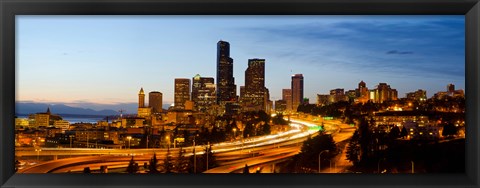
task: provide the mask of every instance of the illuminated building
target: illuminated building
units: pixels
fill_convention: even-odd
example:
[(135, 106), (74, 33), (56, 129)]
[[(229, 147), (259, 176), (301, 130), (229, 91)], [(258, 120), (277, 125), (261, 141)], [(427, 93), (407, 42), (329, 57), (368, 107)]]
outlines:
[(153, 91), (149, 93), (149, 106), (152, 110), (152, 113), (158, 113), (162, 112), (163, 98), (163, 94), (161, 92), (155, 91)]
[(287, 104), (285, 100), (279, 100), (275, 101), (275, 111), (278, 112), (285, 112), (287, 108)]
[(216, 82), (217, 90), (216, 94), (217, 98), (216, 99), (218, 104), (222, 106), (228, 103), (236, 101), (236, 86), (234, 81), (233, 72), (233, 60), (230, 56), (230, 44), (225, 41), (219, 41), (217, 44), (217, 77)]
[(140, 117), (147, 117), (151, 115), (151, 108), (147, 107), (145, 107), (145, 96), (143, 88), (141, 88), (138, 95), (139, 99), (138, 103), (137, 116)]
[(465, 97), (464, 95), (464, 91), (462, 90), (455, 90), (455, 85), (451, 84), (448, 84), (447, 87), (447, 91), (441, 91), (436, 93), (433, 97), (439, 100), (441, 100), (445, 98), (446, 96), (457, 97)]
[(286, 101), (286, 110), (287, 112), (291, 112), (292, 110), (292, 90), (290, 89), (282, 89), (282, 100)]
[(304, 79), (302, 74), (296, 74), (292, 76), (291, 86), (292, 94), (292, 111), (296, 112), (298, 107), (302, 102), (304, 97)]
[(330, 89), (329, 103), (334, 103), (342, 101), (347, 101), (348, 99), (348, 97), (346, 96), (343, 88), (339, 88), (331, 90)]
[(317, 106), (324, 106), (330, 104), (329, 101), (330, 95), (317, 94)]
[(189, 100), (190, 100), (190, 79), (182, 78), (177, 78), (175, 79), (174, 96), (174, 105), (175, 109), (185, 109), (185, 102)]
[(245, 72), (245, 88), (243, 93), (242, 91), (242, 105), (245, 111), (255, 111), (262, 110), (267, 112), (267, 103), (268, 101), (266, 93), (265, 82), (265, 59), (248, 59), (248, 67)]
[[(390, 86), (385, 83), (379, 83), (379, 84), (375, 90), (374, 88), (374, 98), (373, 102), (378, 103), (383, 103), (384, 101), (397, 100), (398, 93), (396, 89), (392, 89)], [(372, 99), (372, 96), (371, 97)]]
[(138, 108), (141, 108), (145, 107), (145, 96), (143, 88), (143, 86), (139, 92), (138, 97), (139, 97), (138, 104)]
[(358, 87), (356, 91), (358, 92), (357, 97), (355, 100), (355, 102), (362, 103), (366, 103), (369, 99), (370, 101), (370, 94), (369, 90), (366, 86), (366, 83), (362, 80), (358, 85)]
[(192, 78), (192, 102), (193, 100), (195, 110), (201, 112), (207, 112), (210, 107), (216, 103), (215, 89), (214, 78), (210, 77), (201, 77), (198, 73), (196, 76)]
[(420, 90), (418, 90), (414, 92), (412, 92), (406, 93), (406, 97), (407, 99), (421, 102), (426, 101), (427, 97), (426, 91), (424, 90), (418, 89)]
[(55, 120), (53, 125), (55, 126), (53, 127), (59, 128), (64, 131), (69, 129), (70, 123), (68, 121), (64, 120)]
[(29, 116), (29, 118), (34, 119), (33, 124), (33, 125), (37, 127), (42, 126), (49, 126), (54, 124), (52, 123), (56, 120), (62, 120), (62, 118), (61, 117), (57, 115), (51, 114), (50, 109), (48, 106), (46, 113), (37, 113)]

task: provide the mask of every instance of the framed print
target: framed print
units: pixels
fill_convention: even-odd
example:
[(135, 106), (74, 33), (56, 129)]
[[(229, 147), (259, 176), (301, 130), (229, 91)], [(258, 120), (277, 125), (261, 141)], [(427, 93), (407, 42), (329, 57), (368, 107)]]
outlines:
[(324, 187), (384, 186), (389, 187), (478, 187), (478, 100), (479, 8), (478, 1), (335, 1), (228, 1), (131, 1), (73, 1), (2, 1), (1, 86), (2, 156), (0, 160), (2, 187), (119, 187), (205, 187), (210, 186), (247, 187)]

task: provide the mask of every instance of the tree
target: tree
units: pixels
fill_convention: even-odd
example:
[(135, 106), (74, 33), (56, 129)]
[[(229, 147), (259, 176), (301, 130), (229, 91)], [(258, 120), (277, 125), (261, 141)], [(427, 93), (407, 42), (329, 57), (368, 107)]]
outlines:
[(245, 164), (245, 166), (243, 170), (243, 173), (248, 173), (246, 174), (250, 173), (249, 170), (249, 168), (247, 164)]
[[(208, 161), (208, 163), (203, 166), (207, 167), (208, 165), (208, 169), (210, 169), (218, 166), (217, 163), (216, 158), (213, 153), (211, 145), (206, 147), (205, 148), (204, 153), (202, 157), (203, 161)], [(204, 171), (208, 170), (206, 169), (202, 170)]]
[(408, 135), (408, 132), (406, 128), (404, 127), (406, 126), (404, 126), (401, 131), (400, 135), (403, 139), (404, 138)]
[(330, 134), (326, 134), (318, 133), (320, 134), (312, 138), (308, 138), (302, 145), (301, 151), (298, 155), (297, 165), (301, 167), (314, 169), (318, 168), (318, 157), (321, 151), (328, 150), (330, 151), (322, 155), (322, 161), (327, 161), (334, 157), (337, 153), (337, 148), (335, 142)]
[(189, 162), (187, 158), (185, 156), (185, 150), (184, 150), (181, 148), (180, 148), (176, 163), (175, 167), (175, 171), (178, 173), (188, 173), (189, 166)]
[(277, 114), (276, 116), (272, 118), (272, 120), (273, 124), (278, 125), (288, 125), (288, 121), (282, 118), (284, 117), (283, 114)]
[(397, 139), (400, 135), (401, 132), (400, 131), (399, 127), (394, 125), (392, 129), (390, 130), (389, 135), (390, 139)]
[(347, 160), (351, 161), (355, 166), (358, 165), (358, 164), (360, 160), (360, 149), (359, 136), (358, 131), (355, 131), (353, 135), (348, 144), (346, 154)]
[(361, 120), (360, 118), (359, 131), (359, 142), (361, 150), (360, 157), (360, 162), (368, 160), (367, 159), (371, 141), (371, 134), (369, 129), (369, 125), (368, 121), (364, 118), (362, 118)]
[(83, 173), (91, 173), (90, 167), (85, 167), (83, 171)]
[(450, 137), (456, 135), (458, 131), (457, 127), (452, 123), (445, 123), (443, 127), (442, 136)]
[[(134, 162), (133, 157), (134, 156), (132, 156), (130, 161), (127, 167), (127, 172), (130, 173), (136, 173), (138, 171), (138, 164), (136, 163)], [(137, 164), (137, 166), (135, 165), (136, 164)]]
[(148, 167), (149, 170), (148, 173), (159, 173), (158, 169), (157, 168), (158, 161), (156, 155), (156, 154), (155, 152), (152, 158), (151, 157), (150, 163)]
[(173, 168), (173, 163), (172, 165), (171, 160), (170, 153), (171, 155), (169, 148), (167, 150), (166, 156), (164, 160), (163, 167), (163, 172), (166, 173), (171, 173)]

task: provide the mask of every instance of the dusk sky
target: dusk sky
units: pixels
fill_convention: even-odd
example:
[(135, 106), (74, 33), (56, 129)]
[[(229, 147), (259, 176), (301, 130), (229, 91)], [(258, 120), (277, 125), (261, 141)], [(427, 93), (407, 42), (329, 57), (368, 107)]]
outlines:
[(138, 92), (142, 86), (146, 92), (157, 91), (163, 92), (163, 102), (167, 104), (173, 103), (174, 78), (191, 78), (197, 74), (206, 77), (216, 77), (216, 45), (219, 40), (229, 41), (231, 56), (234, 60), (234, 74), (238, 95), (239, 87), (244, 85), (244, 74), (249, 58), (266, 58), (265, 83), (270, 92), (270, 100), (281, 100), (281, 89), (290, 87), (292, 74), (304, 74), (305, 97), (310, 98), (311, 103), (315, 103), (317, 94), (328, 94), (330, 89), (341, 88), (348, 90), (356, 88), (362, 79), (371, 90), (382, 81), (397, 89), (399, 97), (405, 97), (405, 93), (426, 88), (428, 97), (439, 91), (446, 91), (446, 84), (453, 83), (459, 89), (465, 89), (465, 30), (464, 15), (458, 16), (17, 16), (16, 41), (16, 91), (17, 101), (29, 101), (47, 103), (62, 103), (83, 107), (87, 104), (137, 103)]

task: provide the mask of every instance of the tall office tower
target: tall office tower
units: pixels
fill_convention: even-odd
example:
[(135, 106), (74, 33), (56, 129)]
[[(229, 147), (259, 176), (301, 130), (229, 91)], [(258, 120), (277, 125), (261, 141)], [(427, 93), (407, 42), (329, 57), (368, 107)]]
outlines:
[(145, 96), (143, 88), (143, 86), (139, 92), (138, 97), (139, 97), (138, 104), (138, 108), (144, 108), (145, 106)]
[(283, 89), (282, 92), (282, 100), (286, 101), (286, 107), (285, 111), (287, 112), (291, 112), (292, 110), (292, 90), (290, 89)]
[(302, 104), (303, 99), (304, 95), (304, 83), (303, 79), (304, 79), (302, 74), (296, 74), (292, 76), (291, 86), (292, 92), (292, 111), (295, 112), (296, 112), (299, 105)]
[(193, 100), (195, 106), (195, 110), (202, 112), (207, 112), (210, 107), (216, 103), (215, 89), (214, 78), (210, 77), (201, 77), (198, 73), (196, 76), (192, 78), (192, 102)]
[(185, 102), (189, 101), (190, 99), (190, 79), (182, 78), (177, 78), (175, 79), (174, 96), (174, 103), (175, 109), (185, 109)]
[(236, 86), (234, 81), (233, 72), (233, 60), (230, 56), (230, 46), (228, 42), (224, 41), (219, 41), (217, 44), (217, 77), (216, 81), (217, 93), (216, 91), (217, 99), (217, 104), (224, 105), (228, 102), (236, 102)]
[(242, 99), (243, 101), (243, 105), (249, 109), (256, 111), (261, 110), (266, 111), (266, 105), (265, 94), (266, 90), (265, 85), (265, 59), (248, 59), (248, 67), (245, 72), (245, 88)]
[(163, 98), (163, 94), (161, 92), (155, 91), (153, 91), (149, 93), (149, 107), (151, 107), (152, 111), (152, 113), (158, 113), (162, 112), (162, 108), (163, 102), (162, 103)]

